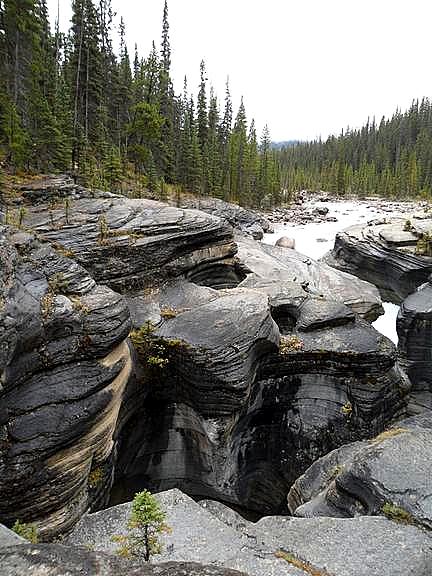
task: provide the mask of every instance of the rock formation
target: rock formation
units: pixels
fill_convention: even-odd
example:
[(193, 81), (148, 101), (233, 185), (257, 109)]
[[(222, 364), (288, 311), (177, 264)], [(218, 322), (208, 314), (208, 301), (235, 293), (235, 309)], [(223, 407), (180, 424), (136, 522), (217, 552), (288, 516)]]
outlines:
[[(432, 565), (432, 540), (429, 534), (414, 526), (398, 524), (383, 517), (335, 518), (307, 518), (267, 517), (253, 524), (219, 503), (204, 501), (199, 504), (176, 490), (157, 495), (161, 507), (167, 512), (167, 522), (171, 529), (170, 533), (162, 535), (163, 548), (161, 555), (152, 557), (156, 565), (168, 561), (210, 562), (217, 565), (240, 570), (251, 576), (330, 576), (429, 576)], [(83, 518), (66, 542), (70, 546), (94, 546), (96, 550), (114, 554), (117, 545), (111, 540), (113, 535), (127, 533), (127, 522), (130, 511), (130, 504), (124, 504)]]
[(378, 286), (385, 298), (398, 304), (419, 286), (426, 281), (432, 270), (432, 219), (423, 217), (420, 219), (406, 220), (400, 219), (372, 221), (367, 225), (359, 225), (353, 226), (337, 234), (333, 250), (325, 256), (324, 261), (334, 267), (359, 277)]
[(182, 197), (180, 202), (182, 208), (193, 208), (217, 217), (227, 222), (234, 228), (243, 233), (252, 237), (257, 240), (261, 240), (264, 233), (269, 233), (273, 232), (272, 225), (266, 217), (256, 212), (228, 202), (215, 198), (209, 198), (203, 197), (199, 198), (189, 197)]
[(125, 389), (132, 370), (131, 353), (126, 339), (130, 328), (129, 312), (122, 298), (106, 287), (99, 286), (81, 266), (46, 244), (41, 244), (32, 234), (0, 226), (0, 375), (0, 516), (3, 522), (13, 523), (16, 518), (25, 521), (36, 518), (42, 534), (49, 535), (73, 525), (84, 511), (93, 503), (105, 501), (111, 481), (114, 435)]
[[(382, 303), (374, 286), (310, 260), (290, 249), (266, 247), (242, 236), (235, 241), (231, 227), (213, 215), (145, 200), (86, 190), (68, 181), (46, 181), (21, 189), (21, 200), (28, 208), (17, 228), (4, 227), (0, 251), (2, 262), (0, 336), (0, 420), (1, 432), (0, 519), (9, 525), (15, 520), (36, 520), (44, 538), (68, 530), (85, 510), (105, 504), (115, 477), (112, 501), (124, 500), (143, 487), (161, 490), (178, 486), (192, 494), (220, 499), (262, 513), (284, 511), (287, 492), (292, 483), (314, 460), (342, 444), (379, 433), (390, 420), (405, 413), (408, 386), (396, 367), (395, 347), (363, 319), (376, 317)], [(16, 210), (8, 212), (8, 222), (17, 218)], [(132, 323), (132, 346), (127, 338)]]
[(26, 573), (35, 576), (121, 576), (125, 574), (132, 576), (247, 576), (245, 573), (218, 567), (186, 562), (184, 563), (172, 562), (154, 566), (139, 562), (118, 558), (102, 553), (94, 552), (80, 548), (65, 547), (59, 544), (17, 546), (0, 550), (0, 563), (2, 567), (2, 576), (21, 576)]
[(314, 516), (355, 517), (362, 515), (381, 515), (400, 522), (432, 530), (432, 501), (431, 490), (432, 462), (432, 417), (430, 411), (421, 415), (401, 421), (371, 440), (359, 442), (345, 446), (325, 456), (314, 463), (294, 484), (290, 491), (288, 498), (290, 510), (298, 516), (308, 517)]
[(397, 321), (397, 329), (399, 338), (398, 349), (399, 361), (406, 371), (412, 384), (410, 410), (414, 413), (427, 409), (432, 410), (432, 275), (427, 282), (416, 291), (410, 295), (402, 302)]
[(392, 343), (359, 318), (345, 305), (311, 294), (298, 283), (264, 280), (251, 275), (238, 288), (218, 291), (177, 280), (152, 293), (127, 297), (134, 325), (137, 329), (144, 326), (144, 351), (155, 350), (159, 357), (159, 367), (148, 366), (146, 378), (152, 385), (145, 404), (125, 429), (117, 472), (118, 498), (129, 499), (141, 486), (144, 477), (153, 491), (178, 486), (192, 494), (217, 498), (260, 512), (273, 513), (283, 509), (286, 493), (293, 481), (319, 456), (346, 442), (381, 431), (388, 420), (404, 411), (407, 391), (405, 382), (395, 367), (396, 352)]
[(236, 236), (238, 255), (244, 270), (248, 274), (252, 273), (261, 278), (283, 281), (291, 281), (301, 284), (311, 293), (344, 303), (361, 316), (371, 321), (375, 320), (383, 311), (380, 295), (376, 287), (353, 276), (337, 270), (325, 264), (316, 261), (294, 250), (257, 243), (243, 237)]

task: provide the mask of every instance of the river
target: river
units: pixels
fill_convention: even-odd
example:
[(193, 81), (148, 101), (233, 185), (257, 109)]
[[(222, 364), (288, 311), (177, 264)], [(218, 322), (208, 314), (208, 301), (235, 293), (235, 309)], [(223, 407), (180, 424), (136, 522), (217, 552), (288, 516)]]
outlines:
[[(320, 258), (333, 247), (336, 234), (351, 225), (364, 223), (383, 216), (381, 204), (376, 204), (372, 201), (311, 201), (303, 203), (305, 211), (317, 207), (327, 207), (329, 211), (327, 216), (337, 218), (337, 222), (324, 222), (310, 223), (303, 225), (295, 225), (288, 223), (274, 224), (275, 233), (264, 235), (263, 242), (274, 245), (278, 238), (285, 236), (296, 239), (296, 250), (316, 260)], [(373, 324), (376, 329), (396, 343), (398, 339), (396, 329), (396, 322), (399, 306), (386, 302), (383, 304), (385, 313)], [(404, 213), (397, 209), (393, 210), (390, 203), (384, 216), (400, 216)]]

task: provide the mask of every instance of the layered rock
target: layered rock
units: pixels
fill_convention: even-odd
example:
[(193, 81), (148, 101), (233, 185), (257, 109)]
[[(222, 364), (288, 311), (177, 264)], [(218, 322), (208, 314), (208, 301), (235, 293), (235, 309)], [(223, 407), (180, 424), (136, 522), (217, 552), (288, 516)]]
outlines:
[[(167, 515), (167, 522), (171, 528), (170, 533), (161, 535), (163, 545), (162, 554), (152, 558), (157, 565), (168, 560), (210, 562), (215, 565), (238, 569), (250, 576), (304, 576), (313, 574), (324, 576), (429, 576), (432, 566), (432, 539), (428, 533), (413, 526), (401, 525), (384, 518), (361, 517), (357, 518), (308, 518), (266, 517), (253, 524), (218, 502), (204, 501), (198, 504), (176, 490), (157, 495), (160, 505)], [(114, 554), (116, 546), (112, 539), (112, 535), (127, 534), (127, 523), (131, 504), (126, 504), (84, 517), (68, 540), (69, 545), (94, 546), (96, 550)]]
[(303, 476), (298, 479), (291, 489), (288, 498), (290, 510), (298, 516), (321, 516), (352, 517), (362, 515), (384, 515), (395, 521), (422, 527), (432, 530), (432, 498), (431, 493), (432, 457), (432, 417), (430, 413), (425, 414), (401, 421), (370, 441), (359, 442), (340, 448), (314, 463)]
[[(432, 219), (415, 219), (411, 221), (402, 219), (384, 220), (372, 222), (367, 225), (359, 225), (353, 226), (337, 234), (333, 250), (324, 258), (325, 262), (338, 269), (347, 272), (374, 284), (379, 287), (384, 297), (398, 304), (419, 286), (426, 281), (432, 270), (432, 253), (429, 246), (432, 229)], [(424, 245), (426, 241), (426, 250)]]
[(130, 576), (248, 576), (237, 571), (211, 566), (207, 566), (194, 563), (168, 563), (155, 566), (118, 558), (101, 553), (91, 551), (84, 549), (67, 547), (59, 544), (51, 544), (49, 545), (37, 545), (17, 546), (0, 550), (0, 561), (2, 568), (2, 576), (21, 576), (28, 573), (34, 576), (93, 576), (122, 576), (126, 574)]
[(416, 291), (410, 295), (402, 302), (397, 319), (397, 328), (399, 339), (398, 347), (399, 359), (412, 383), (410, 410), (415, 413), (427, 409), (432, 409), (432, 275), (427, 282)]
[(131, 497), (145, 482), (154, 491), (178, 486), (192, 494), (214, 497), (260, 512), (274, 513), (284, 508), (285, 495), (293, 481), (318, 457), (344, 442), (381, 431), (388, 420), (404, 411), (407, 391), (405, 382), (395, 367), (396, 352), (392, 343), (355, 315), (348, 306), (311, 294), (298, 283), (264, 280), (251, 275), (237, 289), (217, 291), (182, 281), (170, 283), (152, 294), (136, 294), (128, 300), (135, 327), (144, 326), (146, 355), (159, 354), (159, 368), (147, 367), (147, 378), (151, 383), (151, 391), (144, 407), (130, 423), (125, 431), (117, 473), (115, 500)]
[(371, 321), (376, 319), (383, 312), (381, 300), (378, 290), (371, 284), (346, 273), (340, 272), (325, 264), (317, 262), (306, 256), (294, 250), (257, 243), (239, 236), (235, 238), (238, 245), (238, 256), (246, 273), (253, 273), (260, 278), (284, 281), (292, 281), (304, 285), (311, 293), (344, 303), (351, 308), (354, 312)]
[(36, 520), (41, 534), (47, 537), (74, 524), (89, 506), (105, 499), (111, 482), (114, 436), (124, 393), (132, 368), (130, 351), (126, 340), (130, 326), (129, 312), (121, 297), (106, 287), (99, 286), (80, 265), (38, 241), (30, 234), (2, 226), (0, 230), (0, 263), (2, 272), (0, 284), (0, 517), (4, 523), (12, 523), (18, 518), (23, 521)]
[[(245, 520), (243, 524), (243, 531), (232, 525), (228, 525), (210, 511), (196, 503), (189, 497), (177, 490), (171, 490), (155, 495), (161, 507), (166, 514), (166, 522), (170, 529), (169, 533), (159, 535), (162, 546), (161, 554), (153, 556), (152, 562), (157, 564), (169, 561), (182, 562), (201, 562), (244, 572), (251, 576), (305, 576), (303, 570), (299, 570), (274, 555), (277, 549), (262, 545), (256, 534), (252, 533), (252, 525)], [(114, 554), (119, 547), (113, 540), (113, 535), (127, 535), (131, 503), (126, 503), (97, 513), (85, 516), (76, 527), (72, 534), (67, 538), (66, 544), (76, 546), (94, 546), (94, 550)], [(247, 528), (251, 528), (251, 534), (247, 534)]]
[(181, 200), (181, 206), (185, 208), (193, 208), (213, 215), (227, 222), (234, 228), (245, 234), (259, 240), (263, 238), (264, 233), (273, 232), (272, 226), (267, 218), (255, 211), (244, 208), (235, 204), (229, 203), (217, 198), (205, 198), (183, 197)]
[[(58, 246), (88, 270), (96, 280), (120, 291), (131, 291), (154, 285), (169, 277), (188, 273), (193, 278), (202, 274), (210, 285), (218, 285), (220, 273), (219, 267), (234, 268), (233, 257), (236, 251), (230, 226), (219, 219), (194, 210), (183, 210), (150, 200), (129, 198), (104, 192), (92, 192), (77, 187), (74, 196), (63, 200), (55, 197), (47, 198), (40, 192), (39, 202), (28, 208), (23, 224), (38, 233), (41, 238)], [(214, 267), (215, 277), (211, 278)], [(240, 280), (234, 279), (234, 285)]]
[[(23, 200), (32, 199), (22, 226), (35, 229), (52, 247), (38, 243), (26, 232), (13, 233), (4, 245), (6, 319), (2, 325), (1, 364), (3, 368), (0, 424), (4, 426), (4, 479), (0, 480), (0, 516), (8, 523), (36, 518), (44, 536), (69, 528), (86, 508), (106, 502), (114, 470), (116, 481), (113, 500), (123, 500), (144, 487), (160, 490), (178, 486), (195, 495), (216, 498), (263, 513), (283, 511), (286, 494), (293, 481), (318, 457), (348, 441), (376, 434), (393, 418), (405, 412), (407, 385), (395, 367), (395, 348), (355, 313), (374, 318), (380, 309), (380, 296), (370, 284), (320, 265), (289, 249), (266, 247), (239, 236), (239, 255), (229, 226), (216, 217), (198, 211), (169, 207), (157, 202), (87, 191), (69, 182), (53, 185), (46, 183), (22, 190)], [(132, 341), (138, 355), (132, 362), (127, 341), (130, 313), (133, 324)], [(113, 286), (121, 290), (124, 297), (112, 292)], [(110, 287), (98, 286), (92, 276)], [(132, 369), (135, 377), (125, 386)]]

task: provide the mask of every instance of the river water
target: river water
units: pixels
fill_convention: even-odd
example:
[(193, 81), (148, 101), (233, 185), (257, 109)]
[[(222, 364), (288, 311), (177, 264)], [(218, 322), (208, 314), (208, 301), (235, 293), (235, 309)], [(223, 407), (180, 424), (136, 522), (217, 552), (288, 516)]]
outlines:
[[(274, 245), (278, 238), (285, 236), (296, 239), (296, 250), (316, 260), (320, 258), (327, 252), (333, 248), (335, 237), (337, 233), (352, 225), (364, 223), (383, 216), (382, 207), (368, 201), (338, 201), (326, 202), (314, 201), (304, 203), (305, 211), (314, 207), (326, 207), (330, 210), (327, 215), (337, 217), (337, 222), (326, 222), (310, 223), (303, 225), (295, 225), (288, 223), (274, 224), (275, 233), (264, 235), (263, 242)], [(400, 307), (385, 301), (384, 306), (385, 313), (373, 324), (376, 329), (396, 343), (398, 339), (396, 329), (396, 318)], [(391, 210), (390, 204), (385, 213), (385, 217), (394, 216), (400, 216), (404, 213), (399, 209)]]

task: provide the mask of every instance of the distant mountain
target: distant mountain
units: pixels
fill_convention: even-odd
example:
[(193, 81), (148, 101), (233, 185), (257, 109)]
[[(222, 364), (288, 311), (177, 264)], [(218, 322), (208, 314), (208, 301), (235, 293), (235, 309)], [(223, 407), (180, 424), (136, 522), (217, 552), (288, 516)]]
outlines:
[(301, 143), (301, 141), (299, 140), (287, 140), (289, 141), (285, 141), (273, 142), (271, 144), (272, 148), (278, 150), (287, 147), (291, 147)]

